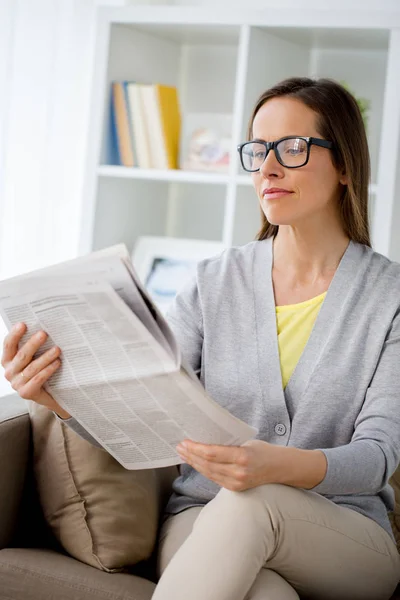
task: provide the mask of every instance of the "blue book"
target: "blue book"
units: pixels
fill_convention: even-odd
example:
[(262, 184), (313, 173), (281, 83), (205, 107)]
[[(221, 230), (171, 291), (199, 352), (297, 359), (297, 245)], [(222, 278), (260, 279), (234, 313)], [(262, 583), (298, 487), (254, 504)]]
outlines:
[(119, 151), (116, 121), (115, 106), (113, 93), (111, 84), (110, 88), (109, 103), (109, 113), (106, 150), (105, 164), (112, 165), (122, 165), (122, 163)]
[(135, 140), (134, 121), (132, 109), (130, 104), (130, 100), (128, 91), (128, 87), (129, 83), (136, 83), (133, 81), (129, 82), (124, 80), (123, 85), (126, 105), (127, 109), (129, 126), (131, 142), (133, 154), (135, 158), (135, 166), (138, 166), (138, 161), (137, 157), (138, 157), (136, 144)]

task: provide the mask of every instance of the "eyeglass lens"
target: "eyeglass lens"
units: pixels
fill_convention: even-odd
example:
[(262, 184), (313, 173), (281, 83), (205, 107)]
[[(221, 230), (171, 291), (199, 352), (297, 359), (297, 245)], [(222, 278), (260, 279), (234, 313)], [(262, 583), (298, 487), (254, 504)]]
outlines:
[[(307, 142), (301, 138), (291, 138), (280, 141), (275, 148), (278, 160), (285, 166), (290, 167), (296, 167), (301, 166), (306, 163), (307, 157)], [(266, 158), (267, 150), (263, 144), (256, 142), (250, 142), (243, 145), (242, 152), (243, 165), (246, 170), (255, 171), (261, 167)]]

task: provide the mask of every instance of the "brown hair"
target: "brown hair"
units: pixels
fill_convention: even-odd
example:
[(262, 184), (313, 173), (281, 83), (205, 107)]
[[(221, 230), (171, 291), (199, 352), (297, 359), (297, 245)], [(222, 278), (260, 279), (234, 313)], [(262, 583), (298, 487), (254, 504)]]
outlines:
[[(285, 96), (296, 98), (318, 114), (317, 129), (322, 137), (335, 143), (331, 153), (334, 166), (340, 171), (344, 171), (348, 178), (348, 184), (344, 186), (339, 208), (344, 230), (350, 239), (356, 242), (371, 246), (368, 207), (368, 188), (370, 177), (370, 162), (367, 138), (364, 124), (356, 99), (341, 85), (333, 80), (322, 78), (317, 80), (295, 77), (284, 80), (263, 93), (257, 101), (251, 116), (247, 132), (248, 140), (252, 139), (252, 129), (255, 116), (261, 107), (270, 99)], [(260, 240), (276, 236), (279, 227), (268, 222), (262, 210), (262, 226), (255, 239)]]

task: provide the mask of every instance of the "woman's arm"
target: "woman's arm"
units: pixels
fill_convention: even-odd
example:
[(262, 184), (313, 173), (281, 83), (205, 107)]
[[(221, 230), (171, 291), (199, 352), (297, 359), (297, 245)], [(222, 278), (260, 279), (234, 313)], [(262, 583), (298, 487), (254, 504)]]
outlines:
[(400, 454), (400, 314), (397, 314), (387, 337), (374, 375), (366, 394), (364, 405), (357, 418), (352, 439), (349, 444), (337, 448), (319, 449), (324, 453), (327, 463), (327, 472), (322, 482), (314, 487), (313, 491), (323, 494), (333, 494), (337, 495), (365, 493), (376, 494), (386, 485), (399, 464)]
[(270, 482), (270, 466), (272, 459), (272, 454), (276, 451), (276, 458), (275, 465), (276, 473), (275, 482), (299, 488), (308, 489), (314, 488), (322, 482), (326, 476), (327, 470), (327, 461), (324, 452), (317, 450), (311, 450), (299, 449), (294, 447), (270, 446), (268, 460), (269, 461), (268, 476), (267, 480)]
[(168, 311), (166, 318), (173, 332), (176, 339), (182, 355), (189, 365), (195, 372), (199, 372), (201, 365), (201, 358), (203, 343), (203, 318), (197, 282), (197, 276), (189, 282), (175, 298)]
[(59, 414), (54, 413), (58, 420), (66, 425), (78, 435), (83, 439), (87, 441), (92, 445), (97, 447), (102, 448), (102, 446), (76, 419), (72, 417), (65, 419), (61, 418)]

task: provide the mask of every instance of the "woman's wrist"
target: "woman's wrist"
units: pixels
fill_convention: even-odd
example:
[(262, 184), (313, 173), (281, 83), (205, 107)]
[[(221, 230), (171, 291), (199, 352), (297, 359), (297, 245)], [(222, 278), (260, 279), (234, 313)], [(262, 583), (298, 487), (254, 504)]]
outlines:
[(71, 416), (70, 414), (66, 412), (61, 409), (60, 409), (56, 411), (55, 411), (58, 416), (59, 417), (63, 420), (66, 420), (71, 418)]
[(276, 482), (294, 487), (306, 489), (312, 489), (323, 481), (326, 475), (327, 469), (327, 461), (324, 453), (320, 450), (307, 450), (290, 447), (278, 447), (282, 450), (277, 474), (278, 481)]
[(61, 408), (59, 404), (55, 402), (53, 406), (48, 406), (49, 410), (50, 410), (57, 414), (57, 416), (64, 420), (71, 418), (71, 416), (68, 412)]

